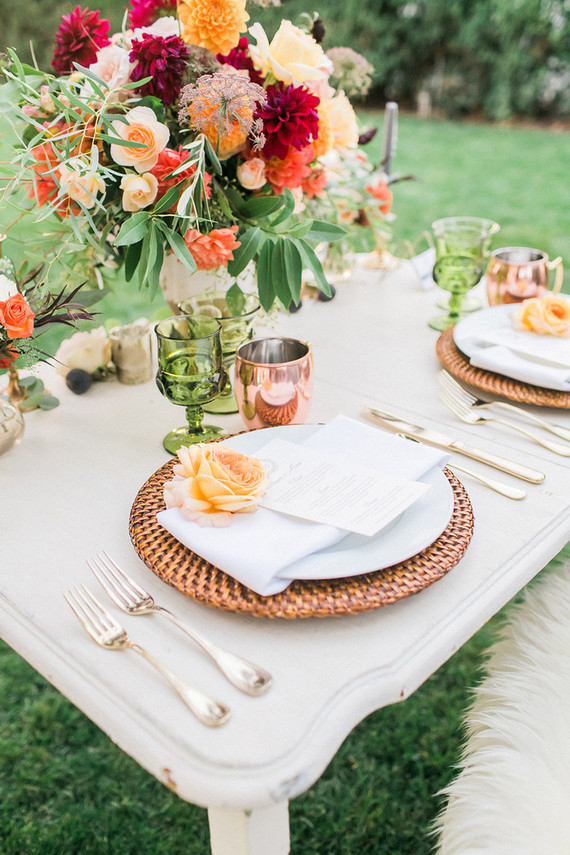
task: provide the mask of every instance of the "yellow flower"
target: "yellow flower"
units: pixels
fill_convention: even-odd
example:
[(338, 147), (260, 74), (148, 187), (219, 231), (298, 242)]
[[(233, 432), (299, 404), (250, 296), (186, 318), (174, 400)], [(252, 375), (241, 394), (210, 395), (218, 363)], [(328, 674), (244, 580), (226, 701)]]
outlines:
[(249, 30), (250, 34), (256, 38), (257, 46), (250, 44), (249, 49), (255, 65), (264, 75), (271, 74), (278, 80), (288, 84), (303, 84), (309, 81), (326, 78), (333, 68), (332, 63), (312, 36), (295, 26), (289, 20), (283, 20), (270, 44), (261, 23), (255, 23)]
[(317, 110), (319, 118), (319, 136), (313, 143), (316, 158), (334, 149), (342, 152), (348, 148), (356, 148), (358, 141), (358, 130), (356, 116), (348, 98), (341, 92), (332, 98), (322, 97)]
[(240, 33), (246, 29), (246, 25), (249, 15), (245, 9), (246, 0), (180, 0), (178, 8), (178, 15), (182, 28), (182, 37), (188, 43), (205, 48), (215, 54), (227, 55), (238, 44)]
[(237, 452), (220, 443), (200, 443), (189, 447), (182, 447), (178, 452), (179, 464), (174, 465), (175, 478), (164, 485), (164, 497), (167, 508), (178, 507), (184, 517), (203, 526), (227, 526), (231, 521), (231, 513), (244, 513), (256, 510), (257, 500), (265, 491), (266, 473), (260, 461)]
[(563, 296), (548, 294), (541, 298), (532, 298), (523, 301), (519, 310), (514, 318), (514, 325), (518, 330), (529, 331), (542, 335), (552, 335), (562, 337), (570, 336), (570, 303)]
[(141, 210), (154, 202), (158, 192), (158, 179), (151, 173), (147, 172), (140, 175), (126, 175), (122, 177), (120, 185), (121, 189), (123, 189), (122, 206), (125, 211), (133, 212)]

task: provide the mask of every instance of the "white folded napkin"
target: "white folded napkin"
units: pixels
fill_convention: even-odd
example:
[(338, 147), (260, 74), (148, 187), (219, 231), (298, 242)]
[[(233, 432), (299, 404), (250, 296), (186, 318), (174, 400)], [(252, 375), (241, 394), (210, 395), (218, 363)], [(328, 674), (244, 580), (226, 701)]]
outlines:
[(570, 339), (550, 336), (540, 336), (531, 332), (514, 330), (510, 327), (499, 327), (479, 334), (468, 342), (471, 365), (493, 371), (518, 380), (551, 389), (570, 392)]
[[(269, 596), (279, 593), (291, 583), (291, 579), (280, 577), (287, 567), (302, 558), (337, 542), (347, 535), (347, 531), (332, 526), (314, 523), (287, 516), (259, 507), (253, 514), (233, 514), (231, 525), (226, 528), (201, 527), (197, 524), (184, 519), (177, 508), (158, 512), (157, 519), (172, 535), (191, 550), (262, 596)], [(399, 476), (403, 479), (417, 480), (435, 466), (441, 467), (449, 457), (445, 452), (419, 444), (407, 443), (381, 430), (340, 415), (327, 425), (314, 432), (303, 444), (336, 454), (355, 463), (363, 464), (381, 473)], [(231, 438), (223, 441), (229, 446), (233, 445)], [(239, 447), (239, 438), (234, 447)]]

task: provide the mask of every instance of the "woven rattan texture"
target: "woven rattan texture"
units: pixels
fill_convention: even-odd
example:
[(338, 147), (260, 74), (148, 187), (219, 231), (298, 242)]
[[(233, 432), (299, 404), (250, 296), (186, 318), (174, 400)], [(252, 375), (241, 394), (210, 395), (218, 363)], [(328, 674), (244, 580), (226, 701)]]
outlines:
[(470, 541), (473, 530), (473, 514), (470, 501), (463, 486), (449, 470), (444, 470), (453, 490), (454, 506), (451, 520), (443, 533), (431, 546), (406, 561), (381, 571), (343, 579), (293, 582), (286, 590), (275, 596), (263, 597), (250, 590), (182, 545), (157, 522), (156, 513), (164, 508), (163, 484), (173, 476), (174, 457), (148, 479), (137, 494), (131, 510), (129, 532), (138, 555), (157, 576), (191, 598), (217, 608), (259, 617), (288, 619), (350, 615), (386, 606), (421, 590), (444, 576), (462, 557)]
[(447, 328), (439, 337), (436, 343), (436, 352), (439, 359), (445, 368), (457, 378), (483, 391), (520, 403), (557, 408), (570, 409), (570, 393), (542, 388), (509, 378), (505, 376), (478, 368), (471, 365), (467, 356), (460, 351), (455, 344), (453, 337), (453, 328)]

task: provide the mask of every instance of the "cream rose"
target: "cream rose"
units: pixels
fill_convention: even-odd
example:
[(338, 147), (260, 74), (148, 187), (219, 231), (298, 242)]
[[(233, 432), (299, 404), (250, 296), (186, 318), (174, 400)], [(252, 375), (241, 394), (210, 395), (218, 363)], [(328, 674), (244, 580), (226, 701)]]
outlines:
[(328, 118), (333, 136), (335, 149), (355, 148), (358, 144), (359, 135), (357, 121), (354, 110), (345, 94), (341, 92), (328, 101)]
[(530, 331), (542, 335), (551, 335), (561, 337), (566, 337), (570, 335), (570, 302), (563, 297), (558, 295), (549, 294), (541, 298), (532, 298), (523, 301), (513, 320), (515, 328), (525, 331)]
[(17, 285), (15, 281), (14, 281), (4, 274), (0, 274), (0, 301), (5, 301), (9, 299), (9, 297), (13, 296), (18, 293)]
[(175, 478), (164, 485), (164, 497), (167, 508), (178, 507), (185, 518), (204, 526), (226, 526), (231, 523), (231, 513), (244, 513), (256, 510), (258, 498), (265, 492), (266, 473), (260, 461), (237, 452), (220, 443), (200, 443), (187, 447), (182, 447), (178, 452), (179, 463), (174, 466)]
[(266, 181), (266, 169), (265, 162), (262, 158), (254, 157), (240, 164), (237, 169), (237, 176), (238, 180), (243, 187), (249, 190), (254, 190), (259, 189), (265, 185)]
[(118, 137), (126, 141), (142, 144), (143, 147), (132, 147), (116, 144), (110, 145), (110, 153), (113, 160), (119, 165), (133, 167), (137, 172), (142, 173), (150, 171), (157, 163), (160, 152), (166, 147), (169, 137), (169, 128), (158, 121), (154, 112), (148, 107), (141, 106), (129, 110), (125, 116), (126, 122), (116, 121), (112, 123), (113, 128)]
[(106, 329), (102, 326), (87, 332), (78, 332), (62, 342), (55, 355), (55, 360), (59, 363), (58, 372), (65, 377), (71, 369), (78, 368), (83, 370), (90, 374), (107, 365), (111, 358), (111, 344), (107, 337)]
[(95, 205), (97, 193), (105, 193), (105, 184), (102, 178), (94, 172), (89, 171), (89, 165), (83, 158), (75, 157), (59, 167), (59, 179), (61, 191), (75, 201), (82, 204), (86, 208), (90, 209)]
[(257, 22), (248, 31), (257, 40), (257, 45), (249, 44), (249, 50), (255, 65), (264, 75), (271, 74), (278, 80), (288, 84), (303, 84), (309, 81), (327, 78), (333, 69), (332, 63), (312, 36), (295, 26), (289, 20), (283, 20), (276, 34), (270, 43), (261, 24)]
[(138, 211), (150, 205), (156, 198), (158, 191), (158, 180), (152, 173), (148, 172), (139, 175), (125, 175), (121, 180), (120, 187), (123, 191), (122, 206), (125, 211), (134, 212)]
[(96, 62), (90, 65), (88, 68), (96, 74), (107, 83), (110, 89), (120, 89), (129, 83), (130, 77), (131, 64), (129, 60), (129, 54), (127, 50), (115, 44), (111, 44), (100, 49), (97, 53)]

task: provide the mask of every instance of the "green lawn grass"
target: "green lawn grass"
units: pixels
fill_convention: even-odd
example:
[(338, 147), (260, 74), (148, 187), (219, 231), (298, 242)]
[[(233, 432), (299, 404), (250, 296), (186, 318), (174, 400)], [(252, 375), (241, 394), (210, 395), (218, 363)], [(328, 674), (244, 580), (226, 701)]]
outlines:
[[(204, 810), (184, 803), (135, 764), (8, 647), (0, 644), (0, 855), (208, 855), (207, 817)], [(434, 795), (452, 778), (461, 747), (461, 717), (480, 674), (484, 654), (495, 635), (500, 618), (495, 617), (405, 702), (374, 713), (353, 730), (320, 780), (291, 804), (292, 855), (425, 855), (434, 849), (428, 831), (441, 803)], [(395, 185), (395, 240), (415, 241), (437, 216), (468, 214), (494, 218), (503, 226), (496, 245), (530, 245), (570, 260), (570, 211), (567, 198), (568, 135), (548, 130), (431, 121), (405, 116), (400, 119), (398, 147), (394, 167), (397, 172), (415, 174), (419, 180)], [(147, 294), (121, 283), (101, 305), (103, 316), (126, 321), (159, 311), (161, 299), (150, 305)], [(24, 252), (27, 232), (13, 230), (7, 247)], [(8, 210), (0, 208), (0, 231), (10, 223)], [(381, 114), (365, 114), (364, 123), (381, 123)], [(379, 151), (380, 138), (376, 139), (371, 150)]]

